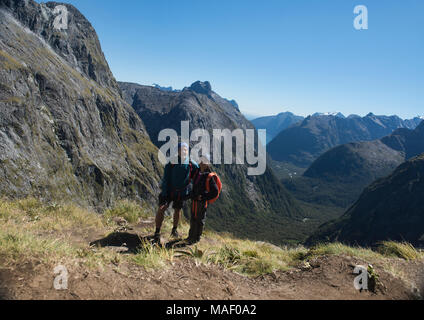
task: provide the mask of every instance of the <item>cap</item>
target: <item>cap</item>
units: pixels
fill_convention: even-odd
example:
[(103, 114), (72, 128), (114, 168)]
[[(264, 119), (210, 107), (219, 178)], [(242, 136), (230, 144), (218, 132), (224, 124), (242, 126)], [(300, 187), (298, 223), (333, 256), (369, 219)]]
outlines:
[(202, 157), (200, 157), (199, 162), (199, 163), (210, 164), (210, 156), (208, 155), (202, 155)]
[(183, 142), (178, 144), (178, 149), (187, 148), (188, 150), (189, 147), (187, 143)]

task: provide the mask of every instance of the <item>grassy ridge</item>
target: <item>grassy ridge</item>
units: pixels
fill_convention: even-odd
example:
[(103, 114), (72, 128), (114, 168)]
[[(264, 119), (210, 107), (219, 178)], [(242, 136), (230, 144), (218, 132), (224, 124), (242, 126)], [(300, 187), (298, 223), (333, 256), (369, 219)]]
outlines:
[[(141, 246), (138, 253), (131, 255), (122, 255), (108, 248), (89, 248), (89, 240), (93, 235), (106, 236), (116, 231), (115, 218), (120, 217), (135, 223), (141, 219), (152, 218), (152, 212), (129, 201), (119, 202), (115, 208), (107, 211), (102, 215), (82, 209), (74, 205), (45, 205), (34, 199), (12, 201), (1, 199), (0, 204), (0, 268), (10, 266), (29, 261), (52, 265), (60, 263), (68, 265), (82, 265), (88, 268), (101, 269), (108, 265), (119, 268), (120, 264), (136, 264), (148, 270), (159, 268), (169, 268), (173, 259), (191, 259), (201, 264), (214, 264), (244, 275), (253, 276), (288, 270), (315, 257), (326, 255), (346, 255), (374, 261), (389, 261), (394, 257), (407, 260), (424, 258), (424, 254), (407, 243), (384, 242), (375, 250), (358, 247), (350, 247), (339, 243), (323, 244), (308, 248), (302, 246), (290, 247), (282, 247), (263, 242), (239, 239), (228, 233), (217, 233), (210, 230), (205, 231), (204, 239), (196, 246), (190, 248), (170, 250), (152, 246), (146, 243)], [(172, 229), (171, 219), (166, 219), (163, 230), (164, 235)], [(187, 233), (189, 227), (186, 221), (183, 221), (180, 229), (183, 234)], [(153, 231), (153, 226), (145, 230), (147, 234)]]

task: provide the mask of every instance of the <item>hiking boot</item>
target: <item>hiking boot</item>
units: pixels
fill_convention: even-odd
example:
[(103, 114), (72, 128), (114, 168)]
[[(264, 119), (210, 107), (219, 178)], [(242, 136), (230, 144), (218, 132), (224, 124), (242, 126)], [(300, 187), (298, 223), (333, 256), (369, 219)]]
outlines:
[(173, 229), (171, 233), (171, 238), (176, 238), (174, 239), (180, 238), (180, 236), (177, 230), (178, 229)]
[(196, 243), (197, 242), (193, 239), (189, 237), (189, 238), (184, 239), (184, 241), (187, 245), (191, 245)]
[(161, 234), (159, 233), (155, 233), (153, 237), (153, 242), (156, 243), (160, 243), (161, 239)]

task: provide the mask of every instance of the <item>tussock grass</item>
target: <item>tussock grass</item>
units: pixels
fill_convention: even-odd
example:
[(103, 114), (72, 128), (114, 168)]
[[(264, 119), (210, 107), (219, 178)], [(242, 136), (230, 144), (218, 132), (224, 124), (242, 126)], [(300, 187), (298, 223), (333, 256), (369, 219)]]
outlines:
[(95, 213), (81, 208), (77, 206), (68, 204), (64, 205), (56, 204), (45, 205), (39, 200), (32, 198), (22, 200), (14, 201), (15, 202), (0, 200), (0, 219), (5, 223), (26, 223), (25, 226), (38, 231), (56, 231), (88, 229), (103, 228), (103, 223), (101, 217)]
[(381, 259), (382, 255), (370, 249), (366, 248), (350, 246), (345, 245), (341, 243), (336, 242), (336, 243), (319, 244), (311, 248), (306, 254), (305, 258), (309, 258), (314, 257), (326, 255), (346, 255), (359, 258), (366, 260)]
[(210, 263), (217, 264), (241, 274), (249, 276), (256, 276), (271, 273), (275, 271), (284, 271), (289, 269), (299, 262), (298, 256), (300, 252), (306, 253), (307, 250), (303, 247), (287, 248), (278, 247), (269, 243), (237, 239), (227, 234), (218, 234), (211, 232), (207, 232), (208, 241), (201, 241), (198, 246), (205, 253), (201, 260), (204, 263)]
[(383, 255), (389, 257), (396, 257), (401, 258), (405, 260), (415, 260), (424, 257), (424, 254), (413, 247), (410, 243), (404, 242), (400, 243), (391, 241), (384, 241), (379, 243), (377, 250), (379, 252)]
[(101, 249), (93, 251), (86, 247), (81, 245), (77, 245), (63, 238), (45, 237), (41, 237), (26, 230), (17, 229), (13, 230), (10, 227), (8, 231), (0, 230), (0, 256), (2, 261), (0, 265), (5, 266), (19, 264), (25, 261), (37, 261), (49, 266), (56, 265), (60, 263), (69, 266), (78, 265), (82, 264), (90, 268), (102, 269), (106, 264), (115, 263), (121, 260), (117, 253), (106, 249)]
[(33, 234), (16, 229), (12, 230), (10, 227), (8, 231), (0, 230), (0, 255), (2, 258), (3, 262), (13, 263), (14, 262), (18, 263), (22, 260), (29, 260), (36, 259), (45, 263), (49, 263), (54, 260), (60, 260), (63, 256), (71, 259), (77, 257), (77, 251), (73, 247), (62, 241), (57, 241), (56, 239), (40, 238)]
[(148, 270), (154, 270), (160, 268), (165, 269), (169, 266), (169, 262), (172, 262), (174, 255), (174, 250), (170, 250), (157, 246), (153, 246), (149, 243), (145, 242), (141, 246), (138, 252), (132, 259), (135, 263), (143, 267)]
[(22, 263), (24, 261), (38, 261), (48, 265), (66, 262), (67, 265), (73, 265), (77, 263), (81, 263), (90, 267), (102, 267), (112, 261), (119, 260), (116, 253), (106, 249), (91, 250), (83, 241), (78, 243), (71, 239), (71, 233), (84, 234), (93, 230), (107, 230), (100, 216), (94, 213), (74, 205), (44, 204), (35, 198), (29, 198), (22, 200), (11, 201), (4, 199), (0, 199), (0, 257), (0, 265), (4, 266)]
[(121, 217), (119, 218), (124, 218), (127, 222), (132, 223), (137, 223), (141, 217), (147, 217), (152, 214), (150, 209), (146, 207), (142, 207), (133, 201), (125, 200), (121, 200), (111, 209), (106, 210), (104, 215), (105, 219), (109, 222), (114, 218)]

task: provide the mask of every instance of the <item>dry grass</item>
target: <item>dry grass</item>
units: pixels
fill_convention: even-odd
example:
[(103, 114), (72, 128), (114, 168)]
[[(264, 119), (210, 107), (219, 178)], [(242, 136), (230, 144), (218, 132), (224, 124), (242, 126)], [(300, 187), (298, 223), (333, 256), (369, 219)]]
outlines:
[(9, 201), (4, 199), (0, 200), (0, 248), (1, 262), (2, 266), (17, 264), (26, 261), (38, 261), (49, 265), (66, 262), (70, 264), (81, 263), (91, 267), (100, 267), (116, 259), (115, 254), (108, 249), (91, 250), (86, 244), (75, 241), (72, 237), (72, 232), (76, 232), (82, 235), (97, 230), (106, 232), (107, 228), (99, 215), (73, 205), (59, 205), (55, 204), (45, 205), (33, 198), (23, 200)]
[(152, 214), (148, 207), (138, 205), (136, 202), (127, 200), (121, 200), (112, 208), (105, 211), (104, 217), (109, 223), (114, 218), (118, 217), (123, 218), (130, 223), (137, 223), (142, 216), (143, 218), (147, 217)]
[(170, 250), (156, 246), (152, 246), (150, 243), (143, 243), (138, 253), (132, 257), (132, 261), (148, 270), (155, 270), (159, 268), (164, 269), (168, 268), (174, 257), (174, 250)]
[(406, 260), (416, 260), (424, 257), (423, 253), (415, 248), (409, 243), (405, 242), (400, 243), (391, 241), (384, 241), (379, 244), (377, 251), (385, 256), (390, 257), (395, 257), (400, 258)]
[(279, 247), (268, 243), (246, 240), (237, 239), (227, 234), (218, 234), (211, 232), (207, 232), (206, 236), (209, 241), (204, 241), (199, 243), (197, 249), (204, 253), (201, 258), (196, 258), (205, 263), (209, 263), (218, 264), (232, 270), (237, 273), (250, 276), (254, 276), (271, 273), (277, 271), (284, 271), (293, 267), (299, 260), (299, 256), (308, 252), (305, 248), (300, 246), (295, 248)]
[[(122, 255), (106, 248), (90, 248), (84, 240), (85, 235), (92, 233), (108, 235), (117, 227), (112, 219), (120, 216), (133, 224), (138, 222), (140, 218), (152, 217), (153, 213), (147, 208), (130, 201), (120, 201), (114, 208), (107, 210), (103, 216), (71, 204), (44, 204), (38, 200), (30, 198), (23, 200), (11, 201), (4, 199), (0, 200), (0, 266), (18, 264), (24, 261), (40, 261), (46, 264), (55, 264), (60, 263), (85, 265), (91, 268), (102, 268), (108, 264), (118, 265), (123, 262), (136, 264), (150, 270), (169, 267), (173, 260), (183, 258), (194, 259), (197, 264), (217, 264), (240, 274), (251, 276), (267, 274), (277, 271), (285, 271), (313, 258), (325, 255), (346, 255), (356, 257), (373, 263), (380, 262), (390, 268), (390, 260), (394, 257), (407, 260), (424, 258), (424, 254), (407, 243), (383, 242), (376, 251), (366, 248), (347, 246), (339, 243), (321, 244), (309, 249), (302, 246), (294, 247), (280, 247), (268, 243), (238, 239), (229, 234), (220, 234), (207, 230), (201, 242), (196, 246), (176, 251), (153, 246), (149, 243), (144, 243), (136, 255)], [(163, 233), (171, 232), (172, 218), (166, 218), (164, 224)], [(188, 222), (183, 220), (179, 229), (181, 234), (187, 234), (189, 227)], [(154, 232), (151, 227), (146, 233)], [(398, 271), (389, 269), (392, 274)]]
[(307, 257), (313, 257), (327, 255), (345, 255), (360, 258), (366, 260), (372, 260), (381, 259), (382, 255), (372, 250), (367, 248), (359, 247), (348, 246), (341, 243), (330, 243), (326, 244), (320, 244), (313, 247), (307, 252)]

